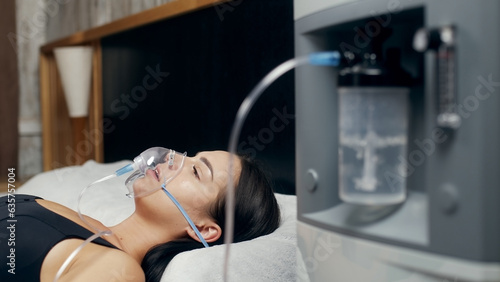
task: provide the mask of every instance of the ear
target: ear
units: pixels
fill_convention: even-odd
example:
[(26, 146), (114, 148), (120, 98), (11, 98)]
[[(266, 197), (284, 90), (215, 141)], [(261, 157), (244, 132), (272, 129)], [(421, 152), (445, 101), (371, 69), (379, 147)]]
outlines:
[[(204, 239), (209, 243), (214, 242), (220, 238), (222, 234), (222, 231), (219, 225), (214, 222), (210, 222), (204, 225), (198, 225), (196, 226)], [(196, 234), (194, 230), (189, 227), (188, 227), (186, 231), (191, 238), (199, 242), (201, 242), (201, 241)]]

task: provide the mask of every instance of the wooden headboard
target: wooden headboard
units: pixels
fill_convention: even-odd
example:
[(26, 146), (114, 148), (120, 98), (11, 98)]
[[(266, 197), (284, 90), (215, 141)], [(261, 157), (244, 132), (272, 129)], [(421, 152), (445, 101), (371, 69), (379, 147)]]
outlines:
[[(76, 33), (66, 38), (44, 45), (41, 49), (40, 68), (44, 166), (45, 170), (68, 165), (81, 164), (90, 158), (103, 163), (132, 158), (146, 148), (153, 146), (169, 147), (192, 155), (201, 150), (227, 149), (230, 130), (237, 110), (243, 99), (264, 75), (277, 65), (294, 56), (292, 0), (275, 2), (271, 1), (190, 1), (178, 0), (94, 29)], [(240, 152), (257, 157), (268, 167), (285, 193), (293, 193), (294, 173), (294, 98), (293, 71), (270, 87), (252, 111), (244, 127), (239, 145)], [(88, 118), (82, 128), (75, 128), (68, 115), (53, 55), (53, 48), (70, 45), (90, 45), (94, 47), (92, 91)]]
[[(78, 45), (90, 45), (94, 47), (91, 96), (88, 121), (82, 130), (89, 132), (102, 132), (102, 56), (100, 42), (102, 38), (128, 30), (205, 8), (209, 6), (228, 1), (220, 0), (181, 0), (168, 3), (149, 10), (138, 13), (101, 26), (84, 31), (80, 31), (65, 38), (43, 45), (40, 50), (40, 95), (42, 112), (43, 144), (43, 170), (49, 170), (57, 167), (76, 164), (80, 164), (89, 159), (94, 159), (100, 162), (104, 161), (103, 144), (103, 136), (98, 134), (92, 134), (91, 138), (83, 140), (73, 140), (71, 124), (55, 62), (53, 50), (58, 47)], [(80, 143), (84, 147), (87, 140), (90, 144), (90, 148), (84, 152), (78, 153), (74, 145)]]

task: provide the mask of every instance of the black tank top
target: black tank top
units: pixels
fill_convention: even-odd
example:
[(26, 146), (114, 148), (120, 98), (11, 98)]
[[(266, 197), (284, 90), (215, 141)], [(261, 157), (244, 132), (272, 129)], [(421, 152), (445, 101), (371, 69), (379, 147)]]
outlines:
[[(93, 235), (93, 233), (72, 221), (39, 205), (35, 200), (41, 198), (27, 195), (15, 194), (14, 197), (7, 198), (6, 196), (0, 198), (0, 281), (40, 281), (40, 271), (44, 258), (54, 245), (66, 239), (75, 238), (84, 240)], [(111, 248), (117, 248), (102, 238), (98, 238), (91, 242)], [(15, 198), (15, 203), (11, 200)]]

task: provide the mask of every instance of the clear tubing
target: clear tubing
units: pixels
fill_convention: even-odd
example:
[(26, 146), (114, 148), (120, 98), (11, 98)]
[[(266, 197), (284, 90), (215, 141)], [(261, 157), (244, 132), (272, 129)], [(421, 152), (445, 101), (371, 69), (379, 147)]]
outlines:
[[(229, 145), (229, 151), (231, 155), (229, 165), (229, 172), (233, 171), (237, 145), (243, 124), (249, 112), (262, 93), (278, 78), (290, 70), (301, 65), (308, 64), (326, 66), (338, 66), (340, 62), (340, 53), (334, 51), (332, 52), (324, 52), (314, 53), (294, 58), (284, 62), (275, 68), (262, 79), (247, 96), (240, 106), (235, 119), (230, 136)], [(224, 281), (228, 281), (228, 276), (230, 249), (230, 245), (233, 241), (234, 230), (234, 219), (235, 191), (233, 174), (229, 173), (228, 187), (226, 193), (226, 206), (225, 211), (226, 215), (224, 237), (224, 242), (226, 246), (223, 270)]]
[(82, 248), (92, 241), (101, 236), (106, 235), (110, 235), (112, 231), (103, 231), (94, 234), (90, 237), (88, 238), (70, 254), (59, 269), (54, 278), (53, 282), (57, 282), (57, 281), (77, 254), (81, 251)]
[(128, 172), (136, 170), (138, 167), (138, 165), (134, 162), (132, 163), (127, 165), (117, 170), (115, 173), (116, 176), (120, 176)]
[(96, 184), (113, 178), (118, 176), (122, 174), (115, 173), (104, 177), (96, 181), (95, 181), (88, 185), (80, 192), (77, 203), (77, 212), (80, 219), (91, 228), (97, 232), (88, 238), (69, 255), (59, 269), (54, 278), (53, 282), (57, 282), (57, 281), (77, 254), (81, 251), (82, 248), (92, 241), (99, 237), (106, 235), (108, 236), (113, 233), (109, 230), (101, 230), (88, 222), (82, 214), (80, 208), (80, 203), (83, 196), (87, 189)]
[(91, 184), (88, 185), (80, 192), (77, 203), (77, 211), (78, 215), (83, 222), (93, 229), (98, 233), (103, 232), (103, 230), (101, 230), (88, 222), (82, 214), (80, 208), (80, 206), (81, 200), (83, 196), (87, 189), (96, 184), (113, 178), (119, 176), (116, 174), (111, 174), (91, 183)]

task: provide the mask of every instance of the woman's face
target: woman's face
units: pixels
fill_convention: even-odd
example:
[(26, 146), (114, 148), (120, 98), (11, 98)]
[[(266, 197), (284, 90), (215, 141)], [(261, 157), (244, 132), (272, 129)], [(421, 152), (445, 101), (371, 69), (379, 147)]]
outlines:
[[(224, 193), (229, 176), (229, 167), (230, 153), (223, 151), (207, 151), (198, 153), (195, 157), (186, 157), (180, 172), (172, 181), (167, 184), (166, 188), (177, 200), (195, 223), (197, 219), (203, 218), (208, 216), (208, 209), (222, 191)], [(182, 217), (179, 211), (161, 189), (153, 193), (144, 197), (136, 198), (136, 211), (139, 209), (145, 209), (154, 217), (160, 216), (164, 218), (169, 218), (173, 215)], [(152, 171), (148, 171), (144, 177), (136, 180), (133, 185), (135, 191), (155, 190), (163, 184), (164, 180), (162, 176), (166, 174), (169, 165), (165, 163), (157, 166), (157, 174)], [(236, 184), (238, 180), (241, 169), (240, 159), (236, 158), (233, 167), (233, 178)]]

